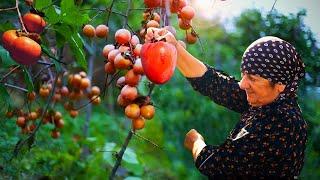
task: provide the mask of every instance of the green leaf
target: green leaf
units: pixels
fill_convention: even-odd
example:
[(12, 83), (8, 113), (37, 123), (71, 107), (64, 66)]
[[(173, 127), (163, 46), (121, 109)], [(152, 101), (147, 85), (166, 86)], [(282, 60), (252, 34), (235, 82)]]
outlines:
[(43, 10), (42, 9), (47, 7), (51, 5), (52, 4), (52, 0), (36, 0), (35, 3), (35, 8), (39, 10)]
[(53, 24), (55, 24), (61, 21), (61, 17), (60, 16), (61, 12), (60, 7), (59, 7), (55, 5), (51, 6), (45, 11), (45, 13), (46, 19), (48, 23)]
[(24, 79), (27, 85), (28, 92), (32, 92), (34, 88), (34, 87), (33, 83), (32, 78), (28, 70), (24, 67), (23, 66)]
[[(84, 24), (89, 21), (90, 18), (89, 18), (88, 14), (84, 13), (76, 6), (75, 7), (74, 1), (66, 0), (62, 0), (61, 3), (61, 15), (63, 22), (72, 26), (72, 28), (73, 28), (77, 29)], [(75, 19), (76, 17), (76, 21)]]
[(87, 63), (85, 55), (83, 49), (83, 42), (82, 42), (79, 34), (77, 33), (78, 34), (73, 34), (69, 40), (68, 40), (71, 50), (73, 53), (76, 59), (75, 59), (78, 65), (82, 67), (82, 68), (86, 70), (87, 68)]
[(8, 51), (1, 46), (0, 47), (0, 55), (1, 67), (3, 67), (7, 68), (13, 65), (16, 65), (17, 64), (11, 57)]
[(125, 152), (124, 151), (123, 160), (125, 161), (132, 164), (139, 164), (136, 153), (130, 148), (127, 148)]
[(130, 177), (127, 177), (123, 180), (143, 180), (139, 177), (129, 176)]
[(15, 28), (12, 23), (13, 22), (6, 21), (8, 22), (2, 23), (0, 25), (0, 32), (3, 32), (11, 29), (15, 29)]
[(111, 165), (113, 165), (114, 161), (113, 158), (112, 154), (113, 155), (112, 151), (114, 151), (116, 146), (117, 145), (113, 142), (108, 142), (110, 143), (106, 143), (103, 149), (104, 153), (103, 151), (103, 159)]

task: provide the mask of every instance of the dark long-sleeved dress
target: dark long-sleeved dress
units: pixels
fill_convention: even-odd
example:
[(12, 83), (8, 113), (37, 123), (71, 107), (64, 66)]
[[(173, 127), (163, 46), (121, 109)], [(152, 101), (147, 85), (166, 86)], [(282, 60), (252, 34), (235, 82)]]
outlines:
[(210, 178), (227, 179), (233, 179), (241, 177), (287, 177), (291, 178), (296, 177), (300, 174), (304, 161), (304, 153), (306, 145), (307, 135), (307, 125), (302, 116), (296, 98), (277, 100), (270, 104), (257, 108), (248, 105), (246, 97), (245, 91), (241, 90), (236, 79), (207, 65), (208, 71), (201, 77), (188, 79), (194, 89), (198, 91), (202, 94), (209, 97), (215, 102), (241, 114), (241, 118), (224, 143), (218, 146), (208, 145), (202, 149), (196, 160), (195, 164), (199, 171)]

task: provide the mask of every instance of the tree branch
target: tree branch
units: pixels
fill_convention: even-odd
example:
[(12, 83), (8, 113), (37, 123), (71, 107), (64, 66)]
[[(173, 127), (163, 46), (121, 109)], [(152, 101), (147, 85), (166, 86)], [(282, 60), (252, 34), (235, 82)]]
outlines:
[(128, 134), (123, 145), (122, 146), (122, 147), (119, 153), (116, 154), (116, 158), (117, 158), (116, 162), (113, 168), (110, 176), (109, 177), (110, 180), (113, 180), (115, 176), (117, 170), (121, 163), (122, 159), (122, 158), (127, 147), (131, 139), (133, 134), (134, 134), (133, 130), (129, 130)]

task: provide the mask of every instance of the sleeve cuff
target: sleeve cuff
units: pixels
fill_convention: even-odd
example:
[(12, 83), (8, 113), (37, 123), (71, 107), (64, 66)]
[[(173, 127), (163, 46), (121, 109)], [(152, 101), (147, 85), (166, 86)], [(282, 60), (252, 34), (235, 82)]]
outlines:
[(211, 156), (214, 156), (215, 151), (217, 148), (217, 146), (214, 146), (208, 145), (204, 147), (198, 155), (195, 161), (195, 165), (197, 169), (201, 170), (202, 165), (206, 163), (207, 161), (211, 161), (209, 160), (214, 157)]

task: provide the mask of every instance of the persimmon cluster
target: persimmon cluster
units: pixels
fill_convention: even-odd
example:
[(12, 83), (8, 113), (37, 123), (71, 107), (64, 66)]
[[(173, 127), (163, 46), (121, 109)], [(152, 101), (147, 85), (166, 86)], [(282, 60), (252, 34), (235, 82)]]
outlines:
[[(62, 78), (58, 77), (55, 89), (52, 98), (52, 105), (59, 103), (63, 104), (64, 108), (69, 114), (73, 118), (79, 115), (79, 109), (75, 105), (80, 103), (78, 101), (86, 99), (92, 104), (97, 105), (101, 103), (100, 94), (100, 88), (96, 86), (91, 86), (91, 82), (84, 71), (74, 74), (70, 74), (66, 73)], [(5, 115), (9, 118), (16, 116), (17, 118), (16, 122), (17, 126), (21, 128), (21, 133), (32, 133), (36, 127), (36, 121), (41, 118), (43, 112), (43, 108), (38, 107), (33, 111), (25, 111), (16, 109), (12, 111), (8, 111)], [(54, 138), (58, 138), (60, 135), (60, 131), (64, 126), (65, 122), (63, 119), (62, 112), (56, 111), (53, 106), (49, 106), (51, 107), (44, 113), (42, 124), (52, 124), (55, 126), (51, 131), (51, 136)], [(34, 90), (33, 92), (27, 93), (27, 99), (30, 103), (36, 100), (39, 95), (39, 100), (43, 100), (47, 99), (50, 94), (53, 90), (52, 83), (47, 82), (41, 85), (37, 94)]]
[(144, 12), (143, 16), (144, 20), (143, 22), (144, 26), (140, 33), (145, 33), (146, 29), (150, 27), (156, 27), (156, 28), (160, 27), (159, 25), (161, 17), (157, 13), (153, 12), (155, 8), (167, 8), (171, 13), (176, 14), (177, 14), (179, 28), (183, 30), (186, 30), (185, 41), (190, 44), (194, 44), (197, 40), (197, 36), (196, 32), (192, 29), (192, 19), (193, 19), (195, 15), (195, 11), (193, 7), (189, 5), (188, 4), (186, 0), (144, 0), (145, 6), (150, 9), (148, 9)]
[(92, 38), (96, 36), (96, 37), (100, 38), (104, 38), (108, 36), (109, 32), (109, 28), (105, 25), (101, 24), (102, 25), (98, 25), (95, 29), (92, 25), (88, 24), (84, 26), (82, 30), (84, 35), (89, 38)]
[(22, 18), (25, 27), (28, 32), (23, 32), (20, 30), (9, 30), (3, 33), (2, 38), (3, 47), (9, 52), (11, 56), (17, 63), (25, 65), (32, 65), (36, 63), (39, 59), (41, 55), (41, 46), (39, 45), (40, 41), (40, 33), (45, 29), (46, 23), (44, 19), (40, 15), (32, 13), (26, 13)]
[(155, 111), (154, 107), (151, 102), (149, 96), (143, 96), (139, 94), (137, 87), (144, 73), (140, 57), (140, 53), (142, 45), (138, 36), (132, 35), (130, 31), (126, 29), (118, 29), (115, 34), (115, 44), (107, 44), (103, 49), (102, 53), (105, 58), (105, 73), (112, 75), (119, 71), (123, 71), (126, 73), (117, 79), (117, 86), (121, 89), (118, 97), (117, 102), (120, 106), (124, 108), (124, 112), (127, 117), (131, 120), (132, 125), (132, 129), (137, 130), (144, 128), (145, 124), (145, 119), (152, 119), (154, 115)]

